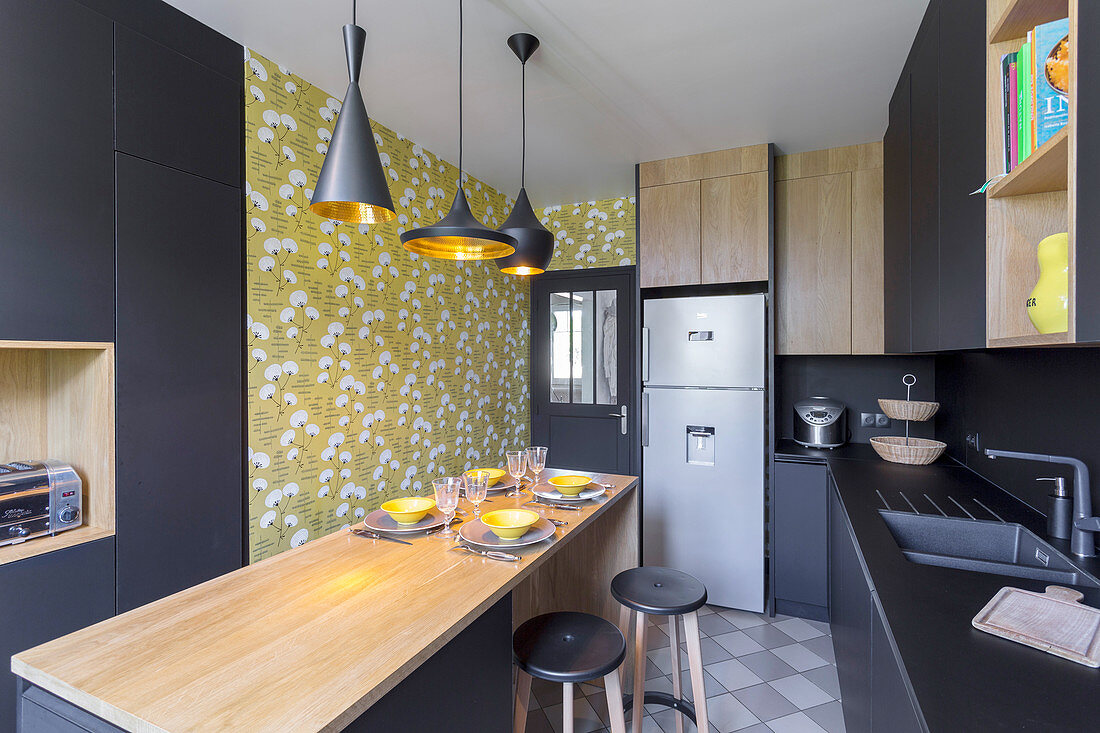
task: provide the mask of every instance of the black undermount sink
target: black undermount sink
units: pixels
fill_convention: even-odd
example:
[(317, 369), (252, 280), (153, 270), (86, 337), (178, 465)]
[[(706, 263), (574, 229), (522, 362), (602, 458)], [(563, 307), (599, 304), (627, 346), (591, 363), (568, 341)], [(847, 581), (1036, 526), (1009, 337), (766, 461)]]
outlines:
[(899, 547), (910, 561), (921, 564), (1019, 577), (1060, 584), (1100, 588), (1100, 581), (1080, 569), (1067, 557), (1021, 525), (1012, 523), (934, 516), (889, 510), (878, 510)]

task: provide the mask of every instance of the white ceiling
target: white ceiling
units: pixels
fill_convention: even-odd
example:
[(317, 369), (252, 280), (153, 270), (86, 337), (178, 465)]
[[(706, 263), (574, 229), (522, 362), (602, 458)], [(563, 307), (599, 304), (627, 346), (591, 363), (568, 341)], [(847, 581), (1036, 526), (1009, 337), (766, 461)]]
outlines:
[[(465, 164), (469, 173), (514, 196), (519, 180), (519, 64), (504, 42), (513, 32), (532, 31), (543, 43), (528, 65), (528, 191), (537, 206), (632, 193), (635, 162), (771, 141), (785, 154), (880, 139), (885, 130), (888, 101), (928, 0), (465, 0)], [(361, 86), (372, 117), (448, 160), (457, 161), (457, 0), (359, 0), (358, 21), (369, 32)], [(171, 4), (341, 98), (347, 82), (339, 27), (350, 20), (351, 0), (168, 0)]]

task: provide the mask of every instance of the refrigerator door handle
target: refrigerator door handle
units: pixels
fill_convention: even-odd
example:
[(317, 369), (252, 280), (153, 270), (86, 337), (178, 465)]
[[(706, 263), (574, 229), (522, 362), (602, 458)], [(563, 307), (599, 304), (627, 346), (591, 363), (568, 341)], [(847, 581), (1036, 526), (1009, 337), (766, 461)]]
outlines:
[(650, 344), (649, 339), (650, 335), (649, 328), (643, 327), (641, 330), (641, 379), (643, 383), (649, 380), (649, 368)]
[(642, 398), (641, 427), (642, 437), (642, 447), (648, 447), (649, 443), (649, 394), (643, 391)]

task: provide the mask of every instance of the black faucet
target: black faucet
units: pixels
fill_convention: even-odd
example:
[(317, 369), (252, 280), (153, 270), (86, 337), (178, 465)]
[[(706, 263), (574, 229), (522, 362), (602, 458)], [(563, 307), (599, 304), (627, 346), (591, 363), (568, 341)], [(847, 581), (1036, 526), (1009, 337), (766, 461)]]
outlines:
[(983, 452), (991, 459), (1002, 458), (1010, 458), (1060, 464), (1071, 466), (1074, 471), (1074, 521), (1071, 536), (1071, 550), (1074, 555), (1085, 557), (1096, 556), (1095, 541), (1092, 533), (1100, 531), (1100, 517), (1092, 516), (1091, 498), (1088, 467), (1081, 460), (1063, 456), (987, 449)]

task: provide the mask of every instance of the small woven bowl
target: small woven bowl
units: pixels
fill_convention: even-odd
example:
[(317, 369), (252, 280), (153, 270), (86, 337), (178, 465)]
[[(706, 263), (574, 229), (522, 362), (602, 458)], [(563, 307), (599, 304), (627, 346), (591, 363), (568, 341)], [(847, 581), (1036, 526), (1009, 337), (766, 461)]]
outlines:
[(932, 463), (940, 457), (946, 448), (946, 443), (929, 439), (910, 437), (906, 446), (906, 437), (894, 436), (885, 437), (872, 437), (870, 441), (873, 448), (878, 455), (885, 460), (891, 462), (910, 465), (926, 465)]
[(938, 402), (912, 401), (895, 399), (878, 399), (878, 403), (884, 414), (891, 419), (907, 421), (926, 421), (935, 415), (940, 406)]

